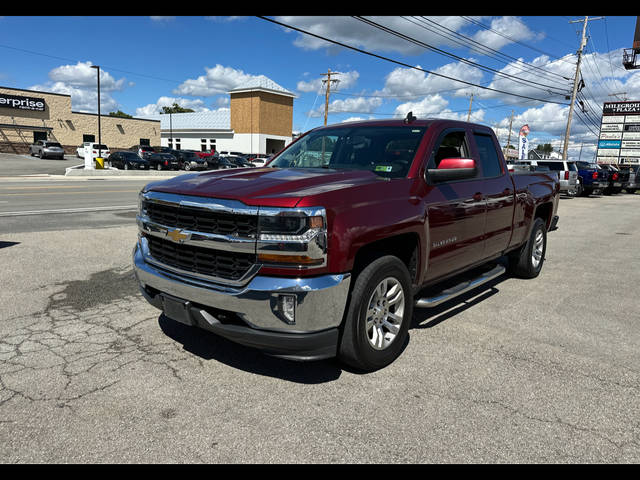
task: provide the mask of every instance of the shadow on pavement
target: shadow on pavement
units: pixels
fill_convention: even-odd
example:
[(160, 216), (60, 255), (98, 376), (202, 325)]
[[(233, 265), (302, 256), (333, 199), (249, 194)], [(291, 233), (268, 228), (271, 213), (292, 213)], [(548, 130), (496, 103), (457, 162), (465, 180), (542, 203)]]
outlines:
[(299, 362), (281, 359), (269, 356), (256, 349), (251, 348), (235, 343), (206, 330), (196, 327), (191, 327), (175, 321), (162, 314), (158, 318), (158, 323), (162, 331), (168, 336), (182, 345), (185, 350), (205, 360), (214, 360), (244, 371), (277, 378), (297, 383), (310, 384), (324, 383), (336, 380), (341, 376), (342, 366), (334, 359), (306, 362)]

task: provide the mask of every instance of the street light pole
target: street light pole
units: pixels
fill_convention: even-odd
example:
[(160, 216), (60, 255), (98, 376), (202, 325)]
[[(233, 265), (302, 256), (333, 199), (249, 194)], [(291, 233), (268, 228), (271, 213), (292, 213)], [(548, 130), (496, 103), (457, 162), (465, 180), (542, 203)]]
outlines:
[(100, 67), (97, 65), (92, 65), (91, 68), (97, 69), (97, 88), (98, 110), (98, 158), (101, 158), (101, 124), (100, 113), (101, 115), (100, 108)]

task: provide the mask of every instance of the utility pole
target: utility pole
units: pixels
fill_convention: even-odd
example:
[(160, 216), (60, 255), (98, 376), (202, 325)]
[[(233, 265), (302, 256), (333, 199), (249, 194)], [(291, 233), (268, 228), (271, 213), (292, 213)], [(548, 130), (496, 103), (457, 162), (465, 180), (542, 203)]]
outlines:
[(470, 119), (470, 115), (472, 107), (473, 97), (473, 93), (471, 93), (470, 96), (470, 101), (468, 113), (467, 120), (468, 123)]
[[(567, 160), (568, 147), (570, 134), (571, 124), (577, 91), (581, 60), (583, 51), (586, 44), (586, 30), (588, 21), (590, 20), (588, 16), (585, 16), (584, 20), (578, 20), (568, 22), (573, 23), (583, 22), (583, 28), (581, 41), (579, 50), (577, 52), (578, 55), (573, 87), (567, 124), (564, 141), (564, 146), (562, 155), (563, 160)], [(595, 17), (590, 19), (593, 20), (603, 19), (605, 17)]]
[(324, 121), (324, 125), (327, 125), (328, 107), (329, 103), (330, 89), (332, 82), (337, 83), (340, 81), (336, 79), (331, 80), (331, 75), (339, 74), (339, 72), (332, 72), (329, 68), (327, 72), (320, 75), (327, 75), (327, 80), (323, 79), (322, 82), (327, 84), (325, 99)]
[(507, 144), (505, 147), (504, 154), (505, 152), (505, 159), (507, 156), (506, 152), (510, 145), (510, 141), (512, 125), (513, 120), (514, 110), (512, 110), (510, 120), (508, 136)]

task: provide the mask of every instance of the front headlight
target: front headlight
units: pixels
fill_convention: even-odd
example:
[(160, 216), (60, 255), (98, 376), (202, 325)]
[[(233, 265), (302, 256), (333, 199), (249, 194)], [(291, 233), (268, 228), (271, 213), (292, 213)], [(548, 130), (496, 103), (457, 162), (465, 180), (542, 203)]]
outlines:
[(266, 265), (305, 268), (326, 266), (327, 232), (326, 212), (323, 207), (294, 209), (261, 208), (259, 214), (258, 260)]

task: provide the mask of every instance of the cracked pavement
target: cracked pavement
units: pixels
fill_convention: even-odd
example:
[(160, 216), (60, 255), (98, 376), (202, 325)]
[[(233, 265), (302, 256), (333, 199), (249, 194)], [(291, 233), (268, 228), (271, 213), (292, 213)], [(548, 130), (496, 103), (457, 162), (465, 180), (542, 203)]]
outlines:
[(80, 221), (49, 218), (43, 231), (31, 228), (0, 235), (0, 264), (3, 270), (0, 294), (0, 462), (5, 463), (638, 463), (640, 459), (640, 312), (637, 286), (640, 280), (640, 195), (618, 195), (614, 197), (561, 199), (559, 230), (550, 233), (545, 267), (537, 280), (501, 279), (433, 310), (417, 309), (408, 344), (400, 358), (387, 368), (367, 375), (346, 369), (333, 360), (303, 364), (276, 359), (166, 318), (139, 295), (131, 267), (131, 254), (137, 231), (131, 216), (120, 215), (120, 224), (96, 228), (96, 213), (89, 228)]

